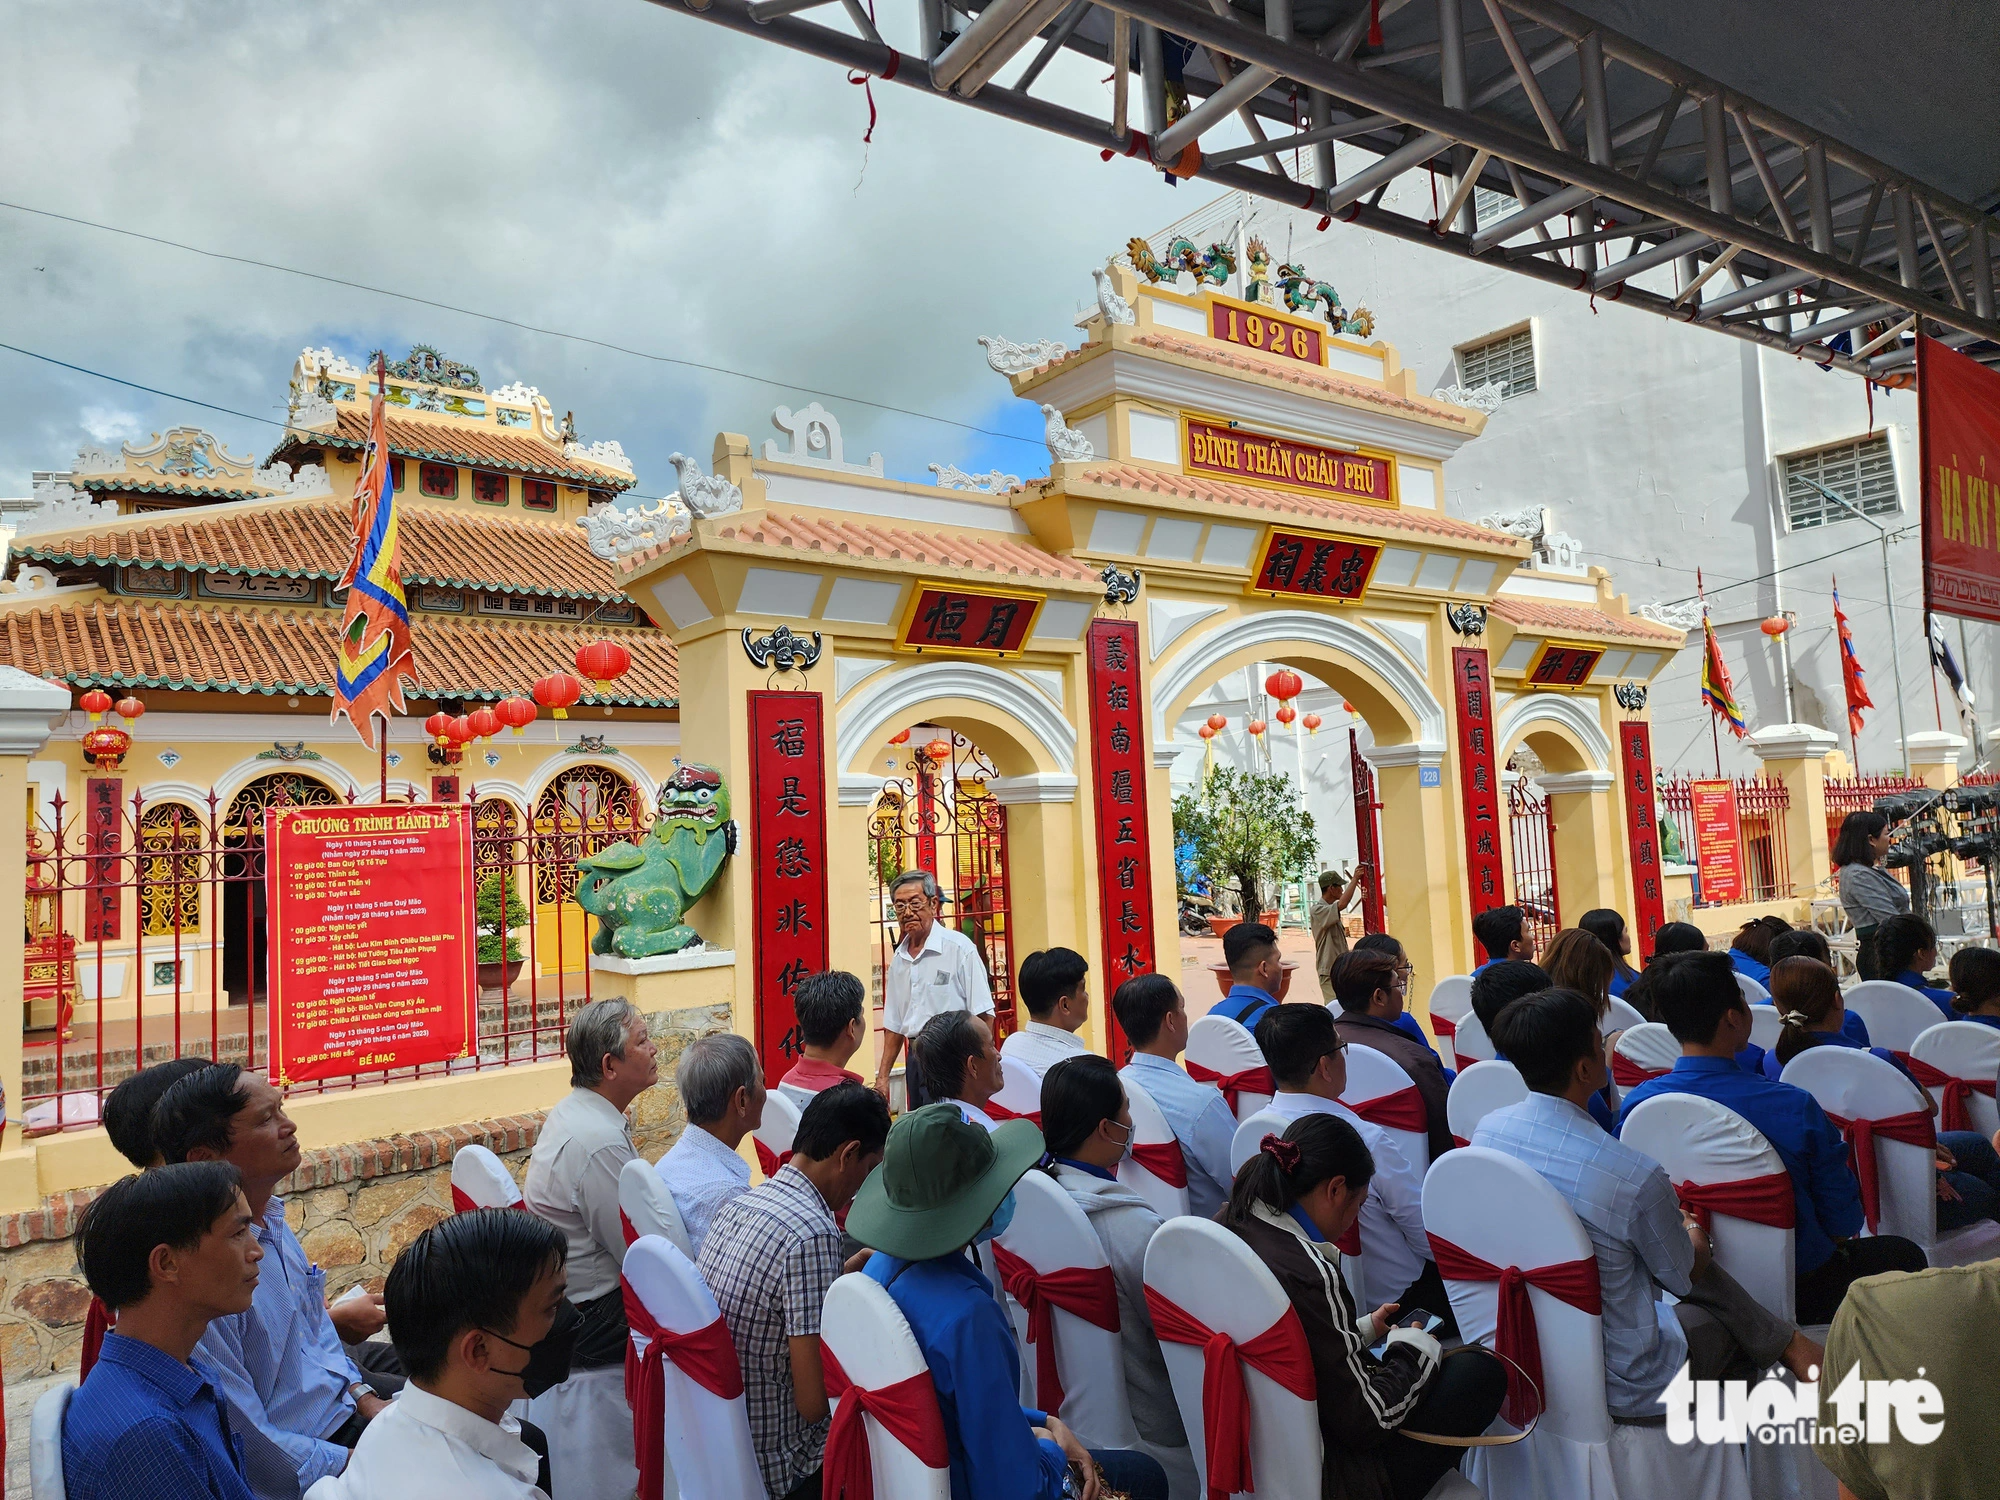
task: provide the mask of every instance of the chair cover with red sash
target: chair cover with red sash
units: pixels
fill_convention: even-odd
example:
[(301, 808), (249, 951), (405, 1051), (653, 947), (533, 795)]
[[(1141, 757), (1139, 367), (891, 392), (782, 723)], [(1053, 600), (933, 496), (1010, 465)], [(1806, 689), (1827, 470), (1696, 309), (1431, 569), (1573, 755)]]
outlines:
[(789, 1148), (781, 1153), (773, 1150), (763, 1140), (753, 1137), (754, 1148), (759, 1165), (766, 1178), (774, 1176), (784, 1164), (790, 1160), (793, 1153)]
[(630, 1330), (648, 1340), (643, 1354), (628, 1340), (626, 1355), (626, 1393), (634, 1418), (635, 1454), (639, 1473), (638, 1500), (662, 1500), (665, 1469), (665, 1394), (663, 1362), (668, 1361), (704, 1389), (727, 1401), (743, 1395), (744, 1386), (738, 1357), (725, 1322), (720, 1316), (703, 1328), (680, 1334), (665, 1329), (655, 1320), (629, 1282), (621, 1281), (624, 1308)]
[(1275, 1083), (1268, 1066), (1259, 1066), (1231, 1073), (1220, 1073), (1188, 1058), (1184, 1064), (1190, 1076), (1198, 1081), (1215, 1084), (1222, 1093), (1232, 1112), (1236, 1112), (1242, 1093), (1275, 1095)]
[(1361, 1118), (1390, 1129), (1421, 1133), (1428, 1131), (1428, 1115), (1421, 1095), (1413, 1084), (1397, 1092), (1359, 1101), (1342, 1098), (1342, 1102)]
[(1934, 1150), (1937, 1144), (1936, 1125), (1928, 1110), (1920, 1110), (1889, 1117), (1849, 1119), (1827, 1110), (1827, 1117), (1842, 1133), (1848, 1143), (1850, 1163), (1858, 1182), (1866, 1225), (1871, 1234), (1877, 1232), (1881, 1213), (1879, 1165), (1875, 1145), (1877, 1139), (1889, 1140)]
[(1680, 1043), (1664, 1024), (1648, 1022), (1629, 1027), (1620, 1034), (1613, 1052), (1611, 1069), (1614, 1082), (1621, 1088), (1631, 1088), (1671, 1071), (1681, 1053)]
[(999, 1104), (996, 1097), (987, 1101), (983, 1108), (984, 1112), (991, 1118), (998, 1121), (1005, 1121), (1023, 1119), (1028, 1120), (1039, 1128), (1041, 1124), (1041, 1112), (1038, 1110), (1018, 1112)]
[(946, 1469), (950, 1463), (948, 1441), (931, 1376), (926, 1371), (884, 1387), (869, 1389), (854, 1384), (829, 1345), (822, 1343), (821, 1352), (827, 1399), (836, 1406), (824, 1449), (822, 1492), (833, 1500), (872, 1500), (876, 1491), (864, 1416), (873, 1416), (894, 1438), (932, 1469)]
[(1036, 1395), (1042, 1411), (1060, 1412), (1065, 1393), (1058, 1370), (1053, 1332), (1053, 1311), (1059, 1308), (1112, 1333), (1120, 1330), (1115, 1280), (1109, 1266), (1094, 1268), (1071, 1266), (1039, 1273), (1029, 1262), (996, 1239), (989, 1244), (1005, 1290), (1028, 1314), (1027, 1338), (1036, 1351)]
[(1251, 1458), (1249, 1401), (1243, 1375), (1244, 1365), (1259, 1371), (1303, 1401), (1317, 1400), (1317, 1386), (1309, 1348), (1296, 1310), (1288, 1310), (1263, 1333), (1240, 1343), (1212, 1329), (1148, 1284), (1145, 1298), (1159, 1339), (1203, 1348), (1202, 1405), (1208, 1500), (1225, 1500), (1232, 1494), (1255, 1489)]
[[(1601, 1295), (1596, 1258), (1592, 1257), (1524, 1270), (1516, 1266), (1497, 1266), (1432, 1233), (1429, 1238), (1440, 1274), (1450, 1280), (1499, 1282), (1499, 1301), (1494, 1350), (1525, 1372), (1537, 1391), (1544, 1390), (1540, 1346), (1529, 1288), (1534, 1287), (1592, 1316), (1601, 1315)], [(1533, 1414), (1533, 1397), (1510, 1366), (1509, 1391), (1502, 1415), (1515, 1426), (1524, 1426)]]
[(485, 1208), (517, 1208), (523, 1205), (523, 1195), (504, 1164), (488, 1147), (469, 1143), (454, 1154), (450, 1175), (451, 1198), (455, 1214)]
[(1704, 1231), (1712, 1229), (1712, 1216), (1717, 1213), (1777, 1228), (1796, 1228), (1796, 1197), (1788, 1171), (1754, 1178), (1714, 1183), (1676, 1182), (1672, 1185), (1683, 1208), (1697, 1221)]
[(1975, 1091), (1988, 1097), (1996, 1097), (1996, 1079), (1963, 1078), (1940, 1069), (1914, 1055), (1898, 1054), (1917, 1082), (1927, 1088), (1939, 1090), (1939, 1128), (1948, 1131), (1962, 1131), (1976, 1128), (1969, 1117), (1968, 1100)]
[(1613, 1052), (1611, 1073), (1614, 1081), (1621, 1089), (1629, 1089), (1662, 1076), (1672, 1070), (1645, 1067), (1633, 1061), (1622, 1054)]
[(1478, 1122), (1494, 1110), (1519, 1103), (1528, 1097), (1529, 1090), (1511, 1062), (1490, 1059), (1479, 1061), (1461, 1071), (1451, 1084), (1447, 1100), (1447, 1116), (1456, 1146), (1468, 1146)]
[(1156, 1177), (1176, 1188), (1187, 1188), (1188, 1178), (1185, 1157), (1179, 1142), (1175, 1140), (1152, 1144), (1133, 1144), (1129, 1151), (1132, 1158)]

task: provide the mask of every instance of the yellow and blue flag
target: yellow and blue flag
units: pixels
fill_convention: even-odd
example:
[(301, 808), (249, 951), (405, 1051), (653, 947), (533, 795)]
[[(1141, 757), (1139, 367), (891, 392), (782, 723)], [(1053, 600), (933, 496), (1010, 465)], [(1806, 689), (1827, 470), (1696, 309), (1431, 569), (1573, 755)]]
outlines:
[(1697, 569), (1698, 589), (1701, 595), (1704, 654), (1701, 687), (1703, 700), (1714, 715), (1720, 717), (1735, 737), (1742, 738), (1746, 732), (1746, 724), (1734, 696), (1733, 685), (1709, 619), (1705, 596), (1700, 584), (1700, 571)]
[(339, 586), (349, 591), (336, 661), (335, 700), (330, 723), (345, 715), (366, 747), (376, 748), (374, 719), (405, 712), (404, 685), (415, 686), (409, 616), (400, 573), (400, 551), (392, 462), (387, 438), (384, 394), (385, 373), (378, 364), (377, 389), (372, 402), (368, 445), (353, 497), (354, 553)]

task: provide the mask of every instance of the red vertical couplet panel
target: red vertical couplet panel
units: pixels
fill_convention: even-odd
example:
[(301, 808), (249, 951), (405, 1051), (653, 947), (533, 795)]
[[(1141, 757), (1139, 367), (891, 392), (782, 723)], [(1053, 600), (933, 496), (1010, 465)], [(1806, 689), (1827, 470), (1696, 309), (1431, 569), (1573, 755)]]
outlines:
[(89, 778), (86, 782), (86, 851), (88, 855), (84, 931), (85, 942), (119, 940), (122, 888), (120, 877), (122, 778)]
[(1741, 845), (1739, 813), (1733, 781), (1710, 779), (1690, 782), (1690, 795), (1696, 847), (1696, 862), (1700, 900), (1705, 904), (1745, 900), (1745, 884)]
[(1453, 672), (1471, 911), (1473, 915), (1506, 904), (1501, 844), (1500, 784), (1494, 758), (1494, 711), (1487, 651), (1478, 647), (1457, 647), (1452, 652)]
[(1379, 809), (1373, 767), (1360, 751), (1357, 732), (1350, 727), (1350, 773), (1357, 831), (1357, 863), (1370, 866), (1371, 876), (1363, 890), (1363, 921), (1366, 933), (1379, 933), (1385, 930), (1383, 873), (1377, 815)]
[(1929, 611), (2000, 623), (2000, 375), (1974, 360), (1920, 334), (1918, 356), (1920, 460), (1922, 468), (1922, 541), (1924, 568), (1924, 606)]
[(758, 691), (749, 694), (755, 1005), (756, 1045), (765, 1065), (767, 1084), (775, 1085), (801, 1054), (793, 998), (800, 979), (828, 967), (827, 825), (824, 762), (824, 698), (817, 692)]
[(1662, 866), (1660, 856), (1649, 723), (1629, 720), (1618, 725), (1622, 776), (1624, 784), (1627, 834), (1634, 885), (1633, 938), (1641, 963), (1652, 955), (1655, 934), (1665, 920)]
[(1096, 619), (1087, 635), (1087, 665), (1102, 934), (1102, 972), (1107, 1049), (1114, 1062), (1123, 1062), (1128, 1045), (1110, 1008), (1109, 998), (1126, 979), (1156, 971), (1156, 943), (1152, 897), (1147, 792), (1150, 756), (1139, 667), (1139, 630), (1133, 621)]
[(400, 1069), (471, 1057), (476, 1039), (476, 944), (470, 811), (462, 805), (276, 808), (265, 810), (266, 878), (270, 947), (269, 1043), (271, 1076), (280, 1085), (383, 1069)]

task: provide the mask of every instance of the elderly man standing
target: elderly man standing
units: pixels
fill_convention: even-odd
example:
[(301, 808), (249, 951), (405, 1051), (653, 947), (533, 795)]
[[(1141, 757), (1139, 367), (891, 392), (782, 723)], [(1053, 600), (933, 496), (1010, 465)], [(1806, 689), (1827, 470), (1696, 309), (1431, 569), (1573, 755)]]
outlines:
[(685, 1049), (676, 1069), (676, 1080), (688, 1123), (673, 1147), (658, 1162), (655, 1170), (675, 1201), (695, 1256), (700, 1257), (712, 1220), (724, 1205), (750, 1190), (750, 1165), (738, 1152), (744, 1136), (760, 1128), (767, 1095), (763, 1068), (752, 1045), (742, 1037), (727, 1033), (699, 1038)]
[(907, 1041), (933, 1016), (955, 1010), (990, 1016), (994, 1010), (988, 972), (972, 941), (937, 921), (943, 894), (933, 873), (911, 869), (895, 877), (890, 894), (901, 932), (885, 981), (885, 1004), (875, 1080), (876, 1090), (888, 1098), (891, 1072)]
[(656, 1052), (643, 1016), (625, 999), (606, 999), (584, 1006), (572, 1019), (567, 1039), (573, 1089), (549, 1111), (530, 1158), (524, 1189), (525, 1207), (563, 1232), (567, 1245), (567, 1296), (578, 1312), (569, 1377), (528, 1402), (528, 1418), (548, 1437), (552, 1500), (615, 1500), (636, 1495), (637, 1481), (631, 1412), (624, 1392), (624, 1360), (628, 1334), (619, 1279), (625, 1248), (618, 1203), (619, 1170), (636, 1156), (626, 1112), (634, 1100), (659, 1079)]

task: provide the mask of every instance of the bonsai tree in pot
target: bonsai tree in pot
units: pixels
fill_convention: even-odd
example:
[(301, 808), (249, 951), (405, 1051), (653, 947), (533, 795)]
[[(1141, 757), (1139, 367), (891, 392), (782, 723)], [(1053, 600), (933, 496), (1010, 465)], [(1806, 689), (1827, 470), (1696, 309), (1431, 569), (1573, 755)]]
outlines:
[(1196, 864), (1217, 888), (1235, 886), (1245, 920), (1257, 920), (1264, 909), (1261, 892), (1267, 883), (1276, 884), (1310, 866), (1317, 856), (1317, 838), (1312, 817), (1300, 807), (1292, 780), (1283, 774), (1248, 771), (1217, 764), (1201, 786), (1174, 799), (1175, 842), (1192, 841)]
[(505, 989), (511, 985), (522, 967), (523, 955), (511, 933), (529, 921), (529, 913), (508, 870), (487, 870), (478, 877), (475, 893), (475, 923), (477, 931), (478, 983), (482, 989)]

